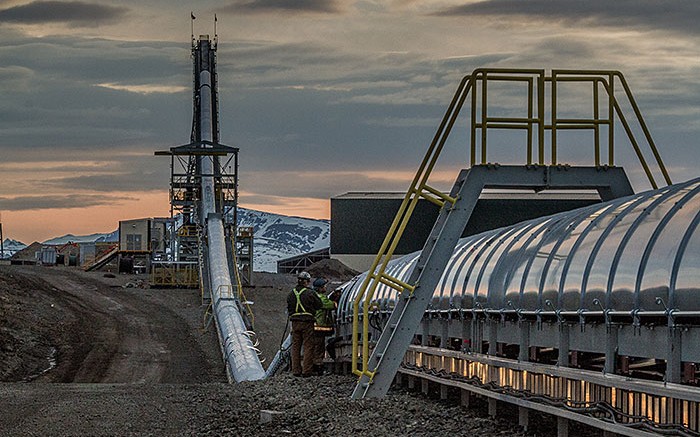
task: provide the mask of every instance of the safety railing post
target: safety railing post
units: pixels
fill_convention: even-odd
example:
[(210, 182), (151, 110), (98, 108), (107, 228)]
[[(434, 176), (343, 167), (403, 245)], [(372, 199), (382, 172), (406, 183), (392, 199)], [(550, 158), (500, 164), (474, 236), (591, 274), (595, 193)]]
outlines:
[(532, 158), (533, 146), (532, 137), (533, 133), (532, 131), (533, 119), (533, 82), (532, 77), (528, 78), (527, 113), (527, 119), (528, 117), (527, 126), (527, 165), (532, 165)]
[(608, 76), (608, 83), (610, 88), (608, 98), (608, 119), (609, 123), (608, 128), (609, 128), (608, 137), (608, 165), (612, 166), (614, 162), (614, 127), (615, 125), (614, 120), (615, 114), (614, 107), (615, 85), (614, 80), (614, 76), (611, 72)]
[(482, 90), (481, 99), (481, 145), (481, 163), (482, 165), (486, 164), (487, 160), (487, 137), (488, 129), (487, 122), (488, 124), (487, 115), (488, 112), (487, 107), (487, 72), (482, 72), (481, 85)]
[(599, 100), (598, 81), (593, 79), (592, 83), (593, 91), (593, 114), (595, 122), (593, 127), (594, 131), (594, 156), (595, 166), (598, 167), (600, 166), (600, 125), (596, 122), (600, 119), (599, 112)]
[(538, 128), (538, 165), (544, 165), (545, 163), (545, 111), (545, 88), (546, 84), (544, 71), (541, 71), (538, 76), (538, 87), (537, 110), (539, 123)]
[(553, 70), (551, 77), (551, 165), (557, 165), (557, 73)]
[(470, 160), (470, 166), (476, 165), (476, 124), (477, 126), (476, 117), (477, 117), (476, 110), (476, 74), (472, 74), (469, 79), (471, 89), (474, 90), (471, 94), (471, 107), (472, 109), (470, 114), (471, 120), (470, 148), (471, 149)]

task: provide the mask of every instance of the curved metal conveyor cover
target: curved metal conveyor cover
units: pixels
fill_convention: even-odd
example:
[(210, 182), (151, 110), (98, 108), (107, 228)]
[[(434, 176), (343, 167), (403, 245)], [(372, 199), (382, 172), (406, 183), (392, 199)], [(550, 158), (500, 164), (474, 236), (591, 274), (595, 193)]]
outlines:
[[(697, 275), (698, 244), (694, 244), (700, 237), (700, 177), (682, 183), (530, 221), (460, 239), (433, 296), (432, 309), (437, 310), (487, 308), (492, 310), (553, 311), (596, 311), (602, 306), (624, 312), (662, 310), (661, 302), (681, 312), (700, 311), (697, 287), (693, 282)], [(400, 280), (407, 280), (420, 254), (416, 252), (390, 262), (387, 273)], [(347, 323), (352, 317), (352, 303), (367, 272), (355, 277), (355, 284), (344, 291), (339, 308), (339, 317)], [(391, 310), (398, 293), (392, 288), (380, 283), (373, 298), (382, 310)]]
[(212, 291), (212, 298), (213, 306), (220, 333), (220, 338), (230, 374), (237, 382), (263, 379), (265, 374), (241, 316), (236, 302), (229, 295), (231, 288), (230, 276), (226, 259), (223, 226), (220, 218), (210, 214), (207, 225), (209, 240), (209, 262)]
[[(207, 224), (208, 250), (207, 256), (210, 276), (211, 296), (222, 348), (229, 376), (238, 382), (263, 379), (265, 374), (253, 344), (248, 334), (236, 303), (237, 297), (232, 294), (233, 288), (228, 264), (223, 225), (221, 217), (217, 215), (214, 197), (214, 165), (211, 157), (201, 157), (201, 187), (203, 199), (201, 203), (202, 215)], [(212, 133), (211, 78), (209, 71), (203, 71), (200, 75), (201, 134), (202, 140), (211, 141), (213, 137)]]

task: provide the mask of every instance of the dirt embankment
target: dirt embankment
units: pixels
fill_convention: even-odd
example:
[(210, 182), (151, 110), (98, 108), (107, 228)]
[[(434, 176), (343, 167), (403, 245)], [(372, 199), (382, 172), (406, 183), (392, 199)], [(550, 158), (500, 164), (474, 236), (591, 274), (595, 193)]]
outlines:
[(198, 296), (190, 290), (155, 290), (121, 287), (136, 278), (119, 275), (109, 279), (101, 273), (86, 273), (72, 268), (2, 267), (0, 271), (0, 318), (4, 321), (0, 327), (0, 381), (82, 382), (119, 382), (178, 383), (225, 381), (221, 359), (216, 353), (216, 338), (213, 332), (202, 332)]
[[(201, 298), (196, 290), (127, 288), (123, 286), (142, 283), (147, 278), (130, 275), (113, 275), (62, 267), (0, 266), (0, 352), (0, 381), (89, 382), (166, 382), (183, 383), (220, 381), (225, 377), (213, 324), (205, 333)], [(254, 272), (253, 287), (245, 287), (244, 291), (255, 316), (254, 325), (264, 366), (275, 356), (285, 335), (286, 323), (286, 295), (296, 283), (295, 275)], [(345, 276), (334, 267), (323, 264), (316, 268), (315, 274), (340, 283)]]

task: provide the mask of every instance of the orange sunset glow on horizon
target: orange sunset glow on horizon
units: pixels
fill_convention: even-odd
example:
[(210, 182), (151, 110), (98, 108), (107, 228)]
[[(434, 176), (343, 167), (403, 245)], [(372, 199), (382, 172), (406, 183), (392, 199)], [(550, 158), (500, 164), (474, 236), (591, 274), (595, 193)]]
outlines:
[[(28, 244), (36, 241), (41, 242), (69, 234), (79, 236), (97, 233), (109, 233), (119, 228), (119, 221), (147, 217), (170, 217), (170, 209), (167, 191), (159, 192), (150, 191), (141, 193), (128, 193), (130, 199), (116, 201), (112, 204), (75, 208), (58, 208), (0, 212), (0, 222), (3, 226), (3, 238), (9, 238)], [(240, 205), (241, 207), (279, 214), (316, 219), (329, 219), (329, 200), (317, 199), (292, 198), (280, 200), (278, 204), (269, 204), (250, 202)]]

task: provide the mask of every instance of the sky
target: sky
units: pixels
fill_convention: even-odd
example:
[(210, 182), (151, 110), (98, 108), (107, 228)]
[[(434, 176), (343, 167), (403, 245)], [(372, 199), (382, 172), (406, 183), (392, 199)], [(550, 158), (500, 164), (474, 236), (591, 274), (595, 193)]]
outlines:
[[(62, 235), (113, 231), (120, 220), (168, 215), (169, 160), (152, 153), (189, 142), (192, 114), (192, 69), (190, 55), (190, 12), (194, 12), (194, 35), (214, 34), (214, 13), (217, 18), (221, 142), (239, 148), (240, 206), (267, 211), (314, 218), (329, 218), (329, 198), (350, 191), (406, 191), (461, 78), (480, 67), (515, 68), (620, 70), (627, 80), (674, 182), (696, 178), (700, 127), (700, 3), (695, 0), (483, 0), (207, 0), (195, 2), (169, 1), (34, 1), (0, 0), (0, 216), (5, 236), (28, 243)], [(468, 167), (468, 124), (463, 116), (450, 137), (430, 185), (448, 190), (460, 168)], [(522, 164), (522, 138), (506, 134), (495, 139), (489, 162)], [(636, 190), (650, 188), (627, 143), (616, 142), (616, 163), (625, 167)], [(560, 162), (590, 165), (592, 151), (583, 139), (571, 134), (568, 149), (560, 139)], [(506, 89), (502, 106), (518, 100), (518, 92)], [(570, 95), (585, 101), (582, 91), (573, 88)]]

